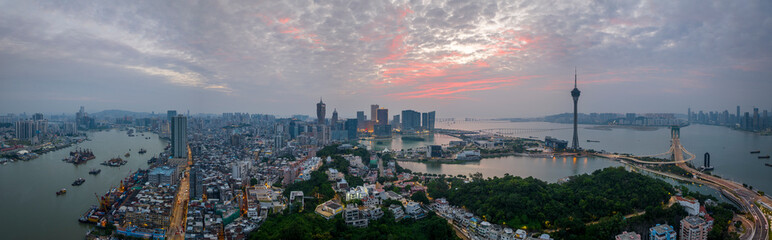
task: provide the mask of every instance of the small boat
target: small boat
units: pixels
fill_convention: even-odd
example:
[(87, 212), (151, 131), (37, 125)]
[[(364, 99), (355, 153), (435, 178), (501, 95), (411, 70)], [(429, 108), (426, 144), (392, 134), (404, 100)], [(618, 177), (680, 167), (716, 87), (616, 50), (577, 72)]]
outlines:
[(86, 180), (82, 178), (78, 178), (77, 180), (72, 183), (72, 186), (78, 186), (82, 185), (85, 181)]
[(126, 157), (130, 157), (130, 153), (127, 152), (124, 156)]
[(588, 142), (592, 142), (597, 143), (601, 141), (596, 140), (585, 140)]
[(57, 197), (59, 195), (61, 195), (66, 194), (66, 190), (67, 189), (63, 188), (62, 189), (56, 192)]
[(100, 173), (101, 171), (101, 169), (93, 169), (89, 171), (89, 174), (94, 175), (96, 175)]
[(752, 154), (757, 154), (761, 152), (758, 150), (753, 151), (749, 152)]
[(772, 164), (768, 163), (765, 163), (766, 166), (771, 167), (772, 167)]
[(144, 149), (140, 149), (138, 152), (139, 154), (143, 154), (147, 152), (148, 151)]
[(764, 155), (766, 156), (758, 156), (759, 159), (768, 159), (771, 157), (768, 155)]

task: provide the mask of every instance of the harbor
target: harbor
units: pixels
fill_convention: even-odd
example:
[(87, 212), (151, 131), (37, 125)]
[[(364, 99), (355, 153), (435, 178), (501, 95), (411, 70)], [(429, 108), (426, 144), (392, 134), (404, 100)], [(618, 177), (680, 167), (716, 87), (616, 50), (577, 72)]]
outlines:
[[(79, 223), (78, 220), (95, 205), (100, 205), (97, 196), (102, 196), (107, 192), (120, 185), (121, 181), (130, 176), (139, 169), (148, 169), (147, 161), (162, 152), (167, 142), (158, 138), (156, 134), (144, 132), (145, 137), (129, 137), (124, 130), (111, 129), (106, 131), (88, 132), (88, 138), (93, 141), (87, 141), (41, 155), (32, 161), (17, 161), (0, 166), (0, 202), (0, 212), (7, 216), (15, 216), (0, 219), (0, 230), (5, 234), (3, 238), (12, 239), (82, 239), (86, 233), (96, 225)], [(81, 164), (75, 165), (61, 160), (70, 157), (70, 152), (79, 149), (90, 149), (96, 158)], [(126, 161), (125, 165), (118, 167), (107, 167), (99, 164), (117, 156)], [(71, 186), (80, 177), (85, 181), (79, 186)], [(140, 149), (146, 150), (145, 154), (137, 154)], [(127, 158), (123, 157), (128, 151), (132, 155)], [(45, 226), (45, 230), (41, 231), (39, 226)], [(19, 187), (22, 183), (24, 187)]]

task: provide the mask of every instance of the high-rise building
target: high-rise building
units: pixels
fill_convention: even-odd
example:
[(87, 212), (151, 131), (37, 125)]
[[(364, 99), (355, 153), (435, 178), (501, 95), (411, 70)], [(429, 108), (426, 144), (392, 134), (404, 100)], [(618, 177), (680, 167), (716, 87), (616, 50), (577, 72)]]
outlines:
[(364, 129), (365, 127), (366, 116), (364, 115), (364, 111), (357, 111), (357, 128), (360, 129)]
[(578, 132), (577, 128), (578, 114), (577, 109), (578, 101), (580, 94), (580, 90), (578, 90), (577, 85), (577, 78), (576, 69), (575, 71), (575, 86), (573, 90), (571, 91), (571, 95), (573, 99), (574, 107), (573, 133), (572, 146), (573, 149), (577, 149), (579, 148), (578, 141)]
[(183, 115), (177, 115), (172, 118), (170, 126), (171, 146), (172, 156), (175, 158), (187, 158), (187, 118)]
[(752, 120), (750, 116), (749, 112), (745, 112), (744, 115), (743, 121), (742, 128), (746, 130), (750, 130), (752, 127)]
[(336, 127), (336, 125), (338, 121), (338, 114), (337, 109), (334, 109), (333, 113), (332, 114), (331, 121), (331, 125), (333, 128), (334, 130)]
[(37, 132), (36, 126), (37, 128), (37, 126), (34, 121), (30, 120), (20, 120), (15, 123), (16, 133), (16, 138), (23, 140), (29, 140), (36, 136)]
[(424, 130), (428, 129), (428, 113), (421, 113), (421, 129), (425, 129)]
[(435, 118), (436, 113), (435, 111), (431, 111), (431, 112), (426, 113), (426, 123), (424, 127), (424, 129), (429, 130), (434, 130), (435, 126)]
[(371, 121), (375, 122), (377, 125), (377, 110), (379, 109), (379, 105), (375, 104), (374, 104), (372, 105), (371, 106)]
[(204, 191), (203, 186), (203, 181), (204, 175), (202, 170), (196, 165), (195, 165), (191, 167), (190, 178), (190, 199), (201, 199), (203, 195)]
[(682, 240), (706, 240), (709, 231), (709, 227), (706, 221), (701, 218), (697, 216), (688, 216), (680, 221), (681, 225), (680, 234)]
[(382, 108), (381, 108), (377, 110), (377, 119), (376, 124), (379, 125), (387, 125), (388, 123), (388, 109)]
[(344, 127), (347, 133), (347, 139), (349, 140), (353, 140), (357, 138), (358, 120), (359, 119), (347, 119), (345, 122)]
[(754, 107), (753, 110), (753, 115), (752, 122), (753, 130), (759, 130), (760, 128), (759, 109)]
[(176, 116), (177, 116), (177, 111), (175, 110), (168, 110), (167, 113), (167, 121), (170, 122), (171, 122), (172, 118)]
[(421, 114), (415, 111), (411, 110), (403, 110), (401, 115), (402, 119), (402, 129), (405, 130), (419, 130), (421, 125)]
[(736, 124), (742, 124), (742, 122), (740, 112), (740, 107), (739, 104), (736, 108), (736, 113), (737, 119)]
[(326, 108), (326, 103), (325, 105), (320, 97), (320, 102), (315, 106), (317, 106), (316, 110), (317, 114), (317, 123), (320, 124), (325, 124)]
[(398, 114), (397, 114), (393, 116), (393, 119), (391, 123), (392, 127), (393, 128), (397, 129), (401, 129), (400, 119), (400, 115)]

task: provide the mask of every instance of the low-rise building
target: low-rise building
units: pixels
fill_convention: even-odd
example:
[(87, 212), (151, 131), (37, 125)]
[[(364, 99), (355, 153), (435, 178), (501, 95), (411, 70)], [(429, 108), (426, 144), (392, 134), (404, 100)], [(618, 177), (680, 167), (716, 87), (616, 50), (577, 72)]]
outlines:
[(359, 207), (355, 204), (350, 204), (345, 208), (344, 213), (344, 220), (346, 224), (351, 225), (357, 227), (367, 227), (368, 225), (368, 218), (364, 216), (363, 211), (360, 211)]
[(316, 207), (315, 212), (323, 217), (328, 220), (332, 218), (339, 213), (344, 210), (344, 205), (333, 200), (330, 200), (326, 202), (321, 204)]
[(641, 235), (634, 232), (626, 232), (626, 231), (621, 234), (615, 236), (615, 240), (641, 240)]
[(650, 235), (649, 239), (652, 240), (676, 240), (677, 238), (677, 234), (674, 230), (673, 227), (665, 224), (657, 224), (657, 225), (649, 229), (650, 231)]
[(403, 219), (405, 216), (405, 214), (402, 207), (400, 205), (396, 205), (392, 204), (393, 205), (389, 206), (389, 210), (392, 212), (395, 219), (395, 221), (399, 221)]

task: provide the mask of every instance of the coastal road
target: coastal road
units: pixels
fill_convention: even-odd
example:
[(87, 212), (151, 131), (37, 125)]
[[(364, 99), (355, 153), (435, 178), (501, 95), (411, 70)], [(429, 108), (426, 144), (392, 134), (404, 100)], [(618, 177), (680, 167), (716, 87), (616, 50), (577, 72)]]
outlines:
[[(757, 201), (768, 203), (772, 203), (772, 200), (765, 196), (760, 196), (755, 192), (746, 188), (739, 183), (703, 173), (686, 165), (685, 162), (694, 159), (684, 160), (682, 151), (676, 151), (673, 151), (675, 160), (665, 164), (671, 164), (676, 163), (677, 166), (693, 174), (698, 179), (689, 179), (681, 178), (681, 179), (699, 183), (701, 182), (715, 189), (723, 190), (726, 194), (731, 199), (741, 206), (743, 210), (749, 213), (753, 216), (753, 224), (749, 230), (751, 233), (747, 239), (758, 240), (769, 240), (769, 223), (766, 217), (755, 203)], [(600, 156), (612, 159), (623, 159), (638, 163), (649, 164), (663, 164), (663, 162), (655, 162), (643, 161), (632, 157), (608, 154), (596, 154)], [(680, 145), (680, 139), (673, 139), (673, 144), (679, 147), (676, 149), (683, 149)]]

